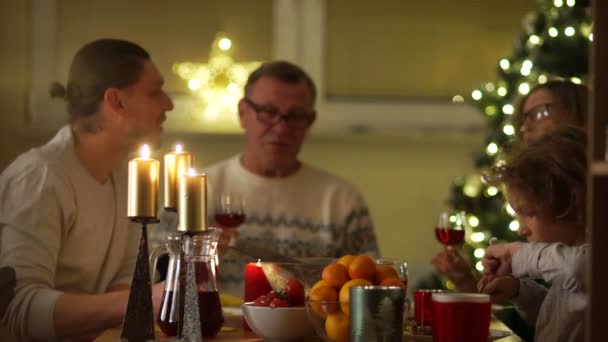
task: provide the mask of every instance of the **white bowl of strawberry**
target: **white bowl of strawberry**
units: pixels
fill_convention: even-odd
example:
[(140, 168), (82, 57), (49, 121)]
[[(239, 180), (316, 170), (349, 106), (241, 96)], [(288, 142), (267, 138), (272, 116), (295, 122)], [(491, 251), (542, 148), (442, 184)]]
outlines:
[(294, 277), (288, 284), (289, 291), (279, 292), (271, 291), (267, 294), (259, 297), (253, 302), (247, 302), (242, 305), (243, 315), (248, 324), (255, 333), (265, 341), (283, 341), (298, 340), (306, 337), (315, 335), (314, 329), (308, 317), (304, 304), (304, 288), (302, 283)]

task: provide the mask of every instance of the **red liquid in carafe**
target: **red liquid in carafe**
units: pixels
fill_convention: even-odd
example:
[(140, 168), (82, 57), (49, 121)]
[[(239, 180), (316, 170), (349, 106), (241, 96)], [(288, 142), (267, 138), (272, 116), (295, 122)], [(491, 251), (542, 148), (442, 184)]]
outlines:
[(158, 325), (162, 332), (168, 337), (173, 337), (177, 336), (178, 330), (179, 310), (174, 310), (173, 305), (179, 303), (178, 292), (174, 291), (164, 291), (162, 297), (160, 310), (158, 319), (157, 320)]
[(201, 329), (203, 337), (213, 337), (219, 332), (224, 322), (219, 295), (219, 291), (209, 291), (207, 292), (199, 292), (199, 311), (201, 322)]

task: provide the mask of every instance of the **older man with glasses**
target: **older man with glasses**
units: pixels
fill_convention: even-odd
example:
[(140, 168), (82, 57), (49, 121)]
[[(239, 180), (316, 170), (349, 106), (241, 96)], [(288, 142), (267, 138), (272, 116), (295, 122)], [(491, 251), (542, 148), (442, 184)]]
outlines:
[[(355, 186), (341, 178), (302, 162), (298, 156), (309, 129), (316, 120), (315, 104), (316, 90), (313, 81), (299, 66), (282, 61), (264, 63), (250, 75), (245, 88), (245, 95), (238, 105), (240, 123), (245, 131), (246, 143), (243, 152), (206, 169), (210, 184), (210, 199), (223, 193), (240, 193), (245, 203), (246, 221), (237, 229), (226, 229), (226, 234), (237, 240), (268, 248), (290, 257), (338, 257), (345, 254), (368, 254), (374, 256), (379, 253), (371, 216), (364, 198)], [(245, 263), (252, 260), (229, 249), (220, 262), (220, 290), (241, 296), (243, 292), (243, 271)]]

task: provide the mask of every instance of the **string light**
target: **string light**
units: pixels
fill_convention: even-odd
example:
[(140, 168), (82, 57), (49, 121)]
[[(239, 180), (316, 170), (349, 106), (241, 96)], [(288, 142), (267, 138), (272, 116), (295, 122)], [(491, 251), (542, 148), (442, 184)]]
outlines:
[(522, 68), (531, 69), (533, 66), (533, 62), (530, 60), (525, 60), (522, 64)]
[(567, 0), (566, 2), (567, 6), (572, 7), (574, 7), (576, 3), (576, 1), (574, 0)]
[(486, 194), (491, 197), (496, 195), (498, 193), (498, 189), (496, 187), (492, 186), (491, 186), (486, 189)]
[(484, 268), (481, 261), (478, 261), (475, 266), (476, 269), (480, 272), (482, 272)]
[(232, 44), (231, 40), (225, 37), (219, 40), (218, 45), (219, 48), (224, 51), (228, 51), (231, 48)]
[(590, 33), (588, 37), (589, 40), (592, 41), (593, 41), (593, 33)]
[(515, 231), (519, 230), (520, 225), (518, 221), (516, 220), (514, 220), (509, 223), (509, 228), (511, 231)]
[(493, 83), (489, 82), (490, 83), (486, 83), (485, 88), (486, 91), (489, 92), (493, 92), (495, 89), (495, 85)]
[(536, 45), (540, 44), (541, 40), (539, 36), (535, 35), (531, 35), (528, 40), (531, 44)]
[(474, 250), (474, 256), (479, 259), (484, 257), (483, 256), (485, 255), (485, 250), (481, 248), (478, 248)]
[(508, 59), (501, 59), (499, 62), (499, 66), (504, 70), (508, 70), (510, 67), (510, 63)]
[(514, 126), (510, 124), (507, 124), (503, 126), (503, 133), (506, 135), (510, 136), (514, 135), (515, 131)]
[(504, 106), (503, 104), (502, 110), (506, 115), (510, 115), (513, 114), (514, 110), (514, 107), (510, 104), (505, 104)]
[(497, 114), (497, 109), (495, 105), (490, 105), (485, 107), (484, 112), (489, 116), (493, 116)]
[(486, 150), (489, 155), (494, 155), (498, 152), (499, 148), (497, 144), (493, 142), (492, 142), (487, 146)]
[(482, 92), (478, 90), (474, 90), (472, 93), (472, 98), (475, 100), (480, 100), (482, 97)]
[(522, 68), (520, 71), (521, 75), (524, 76), (529, 76), (531, 72), (531, 70), (530, 69)]
[(508, 214), (515, 217), (516, 213), (512, 207), (507, 203), (505, 206), (505, 209)]
[(541, 84), (543, 84), (547, 82), (547, 80), (548, 80), (546, 75), (542, 74), (538, 76), (538, 82)]
[(464, 103), (464, 97), (460, 95), (456, 95), (452, 98), (452, 102), (455, 103)]
[(470, 215), (468, 219), (468, 222), (470, 226), (474, 228), (478, 227), (480, 222), (478, 218), (476, 216), (472, 215)]
[(476, 242), (480, 242), (484, 241), (486, 236), (485, 235), (483, 232), (476, 232), (472, 234), (471, 235), (471, 241)]
[(565, 35), (570, 37), (574, 36), (575, 32), (576, 32), (574, 28), (570, 26), (569, 26), (564, 29), (564, 33)]
[(530, 87), (528, 83), (524, 82), (519, 85), (518, 90), (520, 94), (525, 95), (529, 93), (530, 89)]
[(581, 84), (582, 82), (582, 80), (580, 78), (576, 77), (571, 77), (571, 81), (576, 84)]
[(199, 89), (201, 85), (201, 81), (197, 79), (193, 79), (188, 81), (188, 88), (193, 91), (195, 91)]
[(507, 89), (504, 87), (499, 87), (497, 91), (498, 95), (502, 97), (504, 97), (507, 93)]
[(558, 36), (559, 32), (558, 31), (555, 27), (550, 27), (548, 30), (549, 35), (554, 38)]
[(554, 0), (554, 6), (559, 8), (560, 7), (564, 6), (563, 5), (563, 0)]

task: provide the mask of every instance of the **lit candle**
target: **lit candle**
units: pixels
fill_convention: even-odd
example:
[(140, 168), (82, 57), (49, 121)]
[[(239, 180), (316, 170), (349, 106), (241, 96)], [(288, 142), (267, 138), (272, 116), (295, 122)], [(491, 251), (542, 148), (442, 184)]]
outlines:
[(174, 211), (177, 207), (178, 189), (178, 181), (180, 176), (193, 166), (193, 155), (189, 152), (183, 151), (181, 145), (177, 144), (175, 147), (175, 151), (173, 151), (164, 155), (164, 208), (173, 209)]
[(158, 210), (159, 170), (159, 161), (150, 158), (150, 150), (147, 145), (143, 145), (140, 154), (140, 158), (136, 158), (129, 161), (128, 166), (128, 203), (127, 216), (131, 218), (141, 218), (156, 219)]
[(260, 260), (256, 263), (250, 263), (246, 264), (244, 277), (245, 283), (245, 289), (244, 298), (245, 302), (253, 301), (259, 296), (268, 294), (272, 289), (263, 271)]
[(195, 170), (191, 168), (187, 172), (179, 177), (178, 188), (178, 210), (179, 214), (178, 221), (178, 231), (185, 232), (199, 232), (207, 230), (207, 178), (205, 174), (196, 174)]

